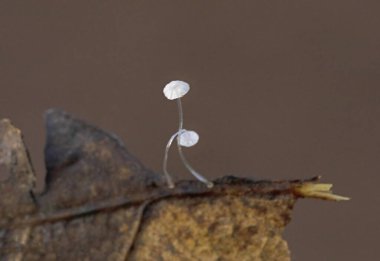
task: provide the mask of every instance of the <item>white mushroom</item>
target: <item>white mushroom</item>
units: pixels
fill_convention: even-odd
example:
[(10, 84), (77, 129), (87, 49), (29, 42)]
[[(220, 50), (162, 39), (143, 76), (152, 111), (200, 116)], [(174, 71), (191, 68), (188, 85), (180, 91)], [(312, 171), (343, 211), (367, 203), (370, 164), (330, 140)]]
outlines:
[(191, 147), (195, 145), (199, 140), (199, 135), (194, 131), (190, 131), (184, 130), (184, 132), (181, 132), (178, 136), (178, 141), (179, 145), (183, 146), (184, 147)]
[(189, 84), (183, 81), (177, 80), (173, 81), (172, 81), (169, 83), (164, 87), (163, 92), (167, 99), (172, 100), (180, 98), (184, 96), (190, 89), (190, 88)]
[(183, 111), (182, 106), (181, 99), (190, 89), (189, 84), (185, 82), (177, 80), (169, 83), (165, 86), (163, 92), (166, 97), (170, 100), (176, 99), (177, 101), (179, 116), (179, 124), (178, 131), (172, 135), (167, 144), (163, 164), (163, 170), (167, 180), (170, 188), (174, 188), (174, 184), (172, 180), (170, 175), (167, 170), (168, 155), (170, 147), (175, 138), (177, 138), (178, 151), (180, 156), (181, 160), (187, 169), (199, 180), (204, 183), (210, 188), (213, 186), (213, 183), (209, 181), (196, 171), (194, 170), (186, 159), (182, 150), (181, 146), (188, 147), (194, 146), (199, 140), (199, 135), (194, 131), (188, 131), (183, 128)]

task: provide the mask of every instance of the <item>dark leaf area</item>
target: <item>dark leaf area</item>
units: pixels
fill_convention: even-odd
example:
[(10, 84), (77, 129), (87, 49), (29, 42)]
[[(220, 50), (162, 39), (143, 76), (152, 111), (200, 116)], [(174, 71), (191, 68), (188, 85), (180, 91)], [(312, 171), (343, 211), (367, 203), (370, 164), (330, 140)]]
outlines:
[(291, 211), (298, 197), (311, 197), (338, 200), (345, 198), (335, 198), (325, 191), (314, 191), (310, 188), (318, 179), (306, 181), (256, 181), (234, 177), (224, 177), (214, 181), (215, 186), (211, 189), (196, 181), (180, 181), (174, 189), (168, 189), (162, 175), (150, 171), (128, 152), (122, 142), (117, 137), (78, 120), (59, 110), (50, 110), (46, 113), (47, 141), (45, 152), (47, 173), (46, 180), (46, 191), (40, 195), (34, 195), (35, 176), (19, 130), (7, 120), (0, 121), (0, 170), (5, 178), (0, 183), (0, 260), (290, 260), (287, 244), (282, 238), (283, 229), (290, 220)]

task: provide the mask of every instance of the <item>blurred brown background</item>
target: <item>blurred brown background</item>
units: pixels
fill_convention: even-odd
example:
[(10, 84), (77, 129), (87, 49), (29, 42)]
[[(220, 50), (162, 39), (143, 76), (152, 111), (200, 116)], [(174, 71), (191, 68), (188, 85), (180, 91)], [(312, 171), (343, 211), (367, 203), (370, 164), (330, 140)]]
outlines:
[[(167, 82), (178, 79), (190, 82), (192, 89), (183, 101), (186, 128), (196, 130), (200, 135), (200, 144), (185, 151), (193, 166), (207, 177), (213, 178), (229, 174), (269, 179), (292, 179), (323, 175), (325, 181), (335, 183), (335, 193), (353, 197), (350, 202), (334, 203), (302, 199), (297, 205), (292, 222), (285, 231), (295, 260), (380, 260), (377, 241), (380, 230), (379, 196), (380, 166), (380, 89), (380, 5), (376, 1), (120, 1), (10, 1), (0, 0), (0, 118), (11, 118), (14, 124), (22, 129), (40, 179), (39, 190), (43, 185), (44, 168), (43, 159), (44, 133), (42, 114), (48, 107), (60, 107), (80, 118), (119, 135), (126, 143), (130, 151), (136, 155), (149, 167), (160, 172), (165, 144), (177, 126), (176, 103), (167, 101), (162, 94), (162, 88)], [(193, 179), (181, 165), (174, 152), (171, 156), (170, 168), (177, 178)]]

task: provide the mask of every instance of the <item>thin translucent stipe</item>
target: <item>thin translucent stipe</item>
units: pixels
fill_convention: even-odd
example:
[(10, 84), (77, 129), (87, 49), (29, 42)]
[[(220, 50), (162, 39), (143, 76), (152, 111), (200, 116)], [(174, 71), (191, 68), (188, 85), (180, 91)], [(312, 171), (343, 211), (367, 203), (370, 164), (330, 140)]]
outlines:
[(169, 152), (171, 146), (175, 138), (181, 133), (185, 131), (186, 130), (181, 130), (172, 135), (167, 144), (165, 149), (165, 153), (163, 163), (163, 171), (167, 180), (169, 188), (174, 188), (174, 184), (170, 175), (167, 169), (167, 165)]

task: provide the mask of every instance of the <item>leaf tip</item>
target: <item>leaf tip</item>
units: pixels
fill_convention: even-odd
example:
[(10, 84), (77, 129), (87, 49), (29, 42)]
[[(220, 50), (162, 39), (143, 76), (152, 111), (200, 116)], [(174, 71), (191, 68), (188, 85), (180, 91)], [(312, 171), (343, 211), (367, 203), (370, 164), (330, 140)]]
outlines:
[(295, 188), (295, 190), (296, 194), (302, 197), (309, 198), (315, 198), (334, 201), (346, 201), (351, 199), (348, 197), (338, 195), (333, 193), (332, 190), (333, 185), (328, 183), (314, 183), (308, 182), (300, 185)]

